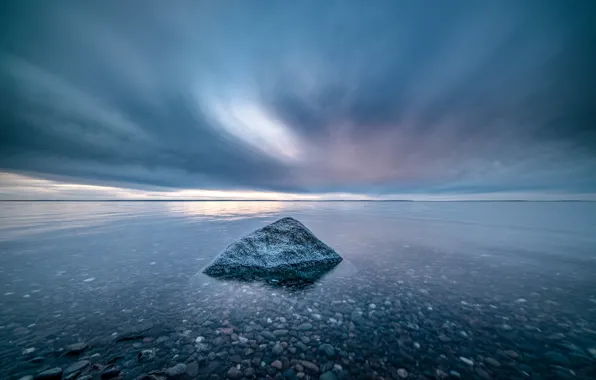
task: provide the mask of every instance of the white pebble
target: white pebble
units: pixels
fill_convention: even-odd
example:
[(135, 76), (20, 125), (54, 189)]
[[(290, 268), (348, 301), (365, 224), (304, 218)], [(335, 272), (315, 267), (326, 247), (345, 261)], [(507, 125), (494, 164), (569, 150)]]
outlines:
[(93, 277), (89, 278), (86, 279), (82, 281), (84, 282), (91, 282), (95, 280), (95, 278)]
[(463, 357), (459, 357), (460, 360), (469, 365), (472, 366), (474, 365), (474, 362), (470, 359)]

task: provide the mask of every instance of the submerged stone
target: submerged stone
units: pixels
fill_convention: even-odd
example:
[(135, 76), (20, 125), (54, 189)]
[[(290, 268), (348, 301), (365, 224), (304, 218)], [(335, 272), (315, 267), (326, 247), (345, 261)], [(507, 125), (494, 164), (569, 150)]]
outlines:
[(293, 279), (314, 280), (343, 260), (335, 251), (320, 240), (302, 224), (293, 218), (286, 217), (253, 232), (228, 246), (209, 266), (204, 269), (205, 274), (215, 277), (228, 277), (249, 279), (257, 277), (272, 277), (284, 279)]

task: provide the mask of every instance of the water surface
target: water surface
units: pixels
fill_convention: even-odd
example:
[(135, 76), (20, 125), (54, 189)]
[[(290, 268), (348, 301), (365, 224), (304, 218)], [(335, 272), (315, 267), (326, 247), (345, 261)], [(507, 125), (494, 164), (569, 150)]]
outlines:
[[(596, 203), (567, 202), (48, 202), (0, 202), (0, 362), (3, 378), (16, 379), (55, 367), (65, 369), (82, 359), (91, 362), (82, 372), (97, 377), (114, 367), (126, 379), (185, 363), (187, 374), (180, 378), (272, 377), (335, 378), (480, 378), (595, 378), (596, 369)], [(233, 240), (284, 216), (297, 218), (346, 259), (334, 271), (310, 286), (284, 287), (271, 283), (222, 281), (196, 274)], [(66, 355), (70, 344), (84, 341), (86, 348), (76, 355)], [(139, 351), (151, 356), (139, 361)]]

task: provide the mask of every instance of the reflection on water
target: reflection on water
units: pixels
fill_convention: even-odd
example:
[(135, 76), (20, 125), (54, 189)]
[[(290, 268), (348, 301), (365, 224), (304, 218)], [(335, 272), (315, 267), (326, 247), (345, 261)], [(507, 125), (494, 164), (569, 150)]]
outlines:
[(210, 218), (215, 217), (229, 220), (246, 217), (264, 217), (270, 214), (279, 212), (290, 205), (283, 202), (275, 201), (270, 202), (244, 201), (200, 201), (198, 202), (167, 202), (168, 210), (174, 214), (182, 214), (185, 216), (195, 218)]

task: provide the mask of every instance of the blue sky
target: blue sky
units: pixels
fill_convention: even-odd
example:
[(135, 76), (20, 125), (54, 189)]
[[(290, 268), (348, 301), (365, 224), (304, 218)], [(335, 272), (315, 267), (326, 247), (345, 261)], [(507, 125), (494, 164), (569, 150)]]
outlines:
[[(120, 197), (107, 188), (130, 194), (175, 198), (179, 194), (252, 194), (273, 194), (282, 198), (338, 197), (475, 199), (480, 197), (571, 198), (596, 194), (596, 73), (596, 30), (593, 26), (595, 10), (591, 2), (533, 1), (217, 1), (147, 1), (141, 8), (136, 1), (25, 1), (1, 4), (0, 81), (0, 195), (4, 198), (48, 196), (39, 190), (39, 183), (56, 184), (54, 197)], [(66, 194), (60, 184), (72, 186)]]

